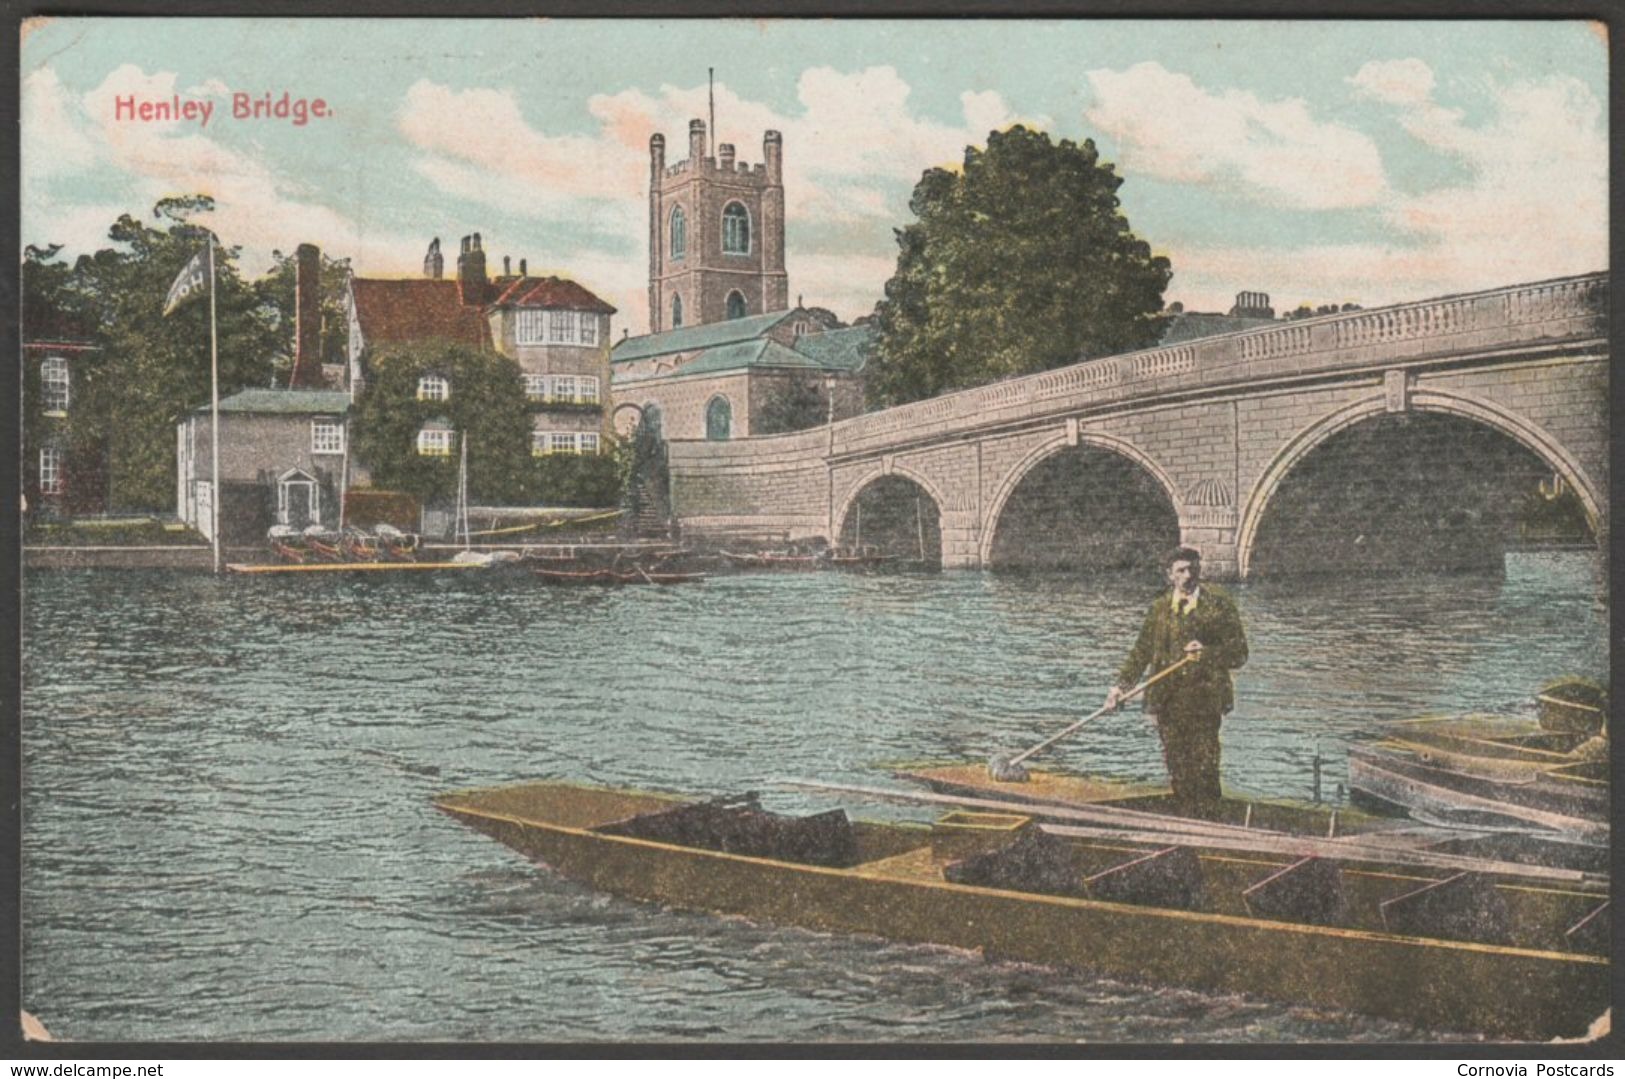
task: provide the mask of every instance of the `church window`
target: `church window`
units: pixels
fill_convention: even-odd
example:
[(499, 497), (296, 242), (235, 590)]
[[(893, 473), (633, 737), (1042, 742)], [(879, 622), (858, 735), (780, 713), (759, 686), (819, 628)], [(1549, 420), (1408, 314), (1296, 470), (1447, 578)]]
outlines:
[(686, 216), (681, 206), (677, 206), (673, 210), (670, 221), (670, 242), (669, 246), (671, 259), (680, 260), (684, 258), (686, 253)]
[(671, 329), (681, 328), (683, 324), (683, 307), (680, 295), (674, 295), (672, 301), (672, 310)]
[(744, 205), (738, 202), (731, 202), (725, 208), (722, 215), (723, 225), (723, 252), (731, 254), (748, 254), (750, 250), (750, 226), (748, 213)]
[(731, 421), (731, 405), (727, 398), (720, 395), (711, 399), (706, 409), (706, 436), (708, 440), (726, 440), (730, 439)]
[(747, 311), (745, 298), (741, 292), (735, 290), (728, 295), (726, 303), (726, 319), (738, 319), (746, 316)]

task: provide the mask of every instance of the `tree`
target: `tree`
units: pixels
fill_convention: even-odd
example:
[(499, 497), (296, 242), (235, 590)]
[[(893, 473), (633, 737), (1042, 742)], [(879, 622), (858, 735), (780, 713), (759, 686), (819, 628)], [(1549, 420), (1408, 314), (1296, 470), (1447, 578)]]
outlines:
[(827, 422), (830, 408), (828, 392), (817, 383), (803, 378), (778, 379), (766, 387), (764, 400), (760, 407), (754, 433), (764, 435), (794, 432), (818, 426)]
[[(529, 446), (531, 425), (521, 372), (515, 361), (500, 354), (450, 341), (435, 341), (383, 346), (367, 356), (372, 376), (358, 400), (353, 430), (355, 452), (369, 463), (376, 486), (406, 491), (429, 503), (450, 501), (457, 491), (461, 436), (467, 436), (469, 497), (491, 503), (514, 503), (526, 498), (527, 478), (532, 470)], [(417, 434), (431, 420), (443, 420), (456, 433), (449, 456), (419, 455)], [(450, 392), (445, 400), (418, 400), (419, 379), (430, 374), (446, 379)]]
[[(76, 446), (105, 441), (109, 507), (148, 510), (172, 509), (175, 491), (174, 429), (181, 416), (210, 400), (209, 304), (206, 296), (165, 317), (162, 312), (169, 285), (207, 241), (189, 219), (214, 207), (206, 195), (162, 199), (152, 211), (163, 226), (155, 228), (124, 214), (110, 228), (108, 236), (114, 245), (80, 257), (67, 275), (50, 274), (69, 311), (94, 330), (102, 354), (76, 376), (74, 407), (69, 411), (68, 434)], [(243, 281), (236, 268), (237, 249), (220, 245), (215, 252), (221, 397), (247, 387), (268, 385), (276, 343), (272, 316), (255, 290)], [(36, 259), (38, 272), (49, 259)]]
[(1162, 332), (1162, 294), (1172, 276), (1169, 262), (1132, 233), (1115, 194), (1123, 182), (1110, 164), (1102, 164), (1093, 141), (1053, 143), (1048, 135), (1019, 126), (990, 134), (986, 148), (966, 147), (962, 171), (926, 170), (913, 193), (909, 207), (918, 220), (896, 231), (899, 253), (896, 271), (874, 313), (879, 332), (866, 383), (871, 406), (885, 407), (975, 385), (1154, 344)]

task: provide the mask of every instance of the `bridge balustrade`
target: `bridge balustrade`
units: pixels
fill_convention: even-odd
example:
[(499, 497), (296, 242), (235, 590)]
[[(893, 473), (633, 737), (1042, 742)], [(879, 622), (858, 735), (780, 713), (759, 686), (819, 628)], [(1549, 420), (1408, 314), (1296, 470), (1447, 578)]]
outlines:
[(1593, 274), (1376, 309), (1347, 312), (1098, 359), (941, 396), (841, 421), (832, 432), (831, 449), (834, 456), (876, 451), (891, 445), (1048, 413), (1074, 412), (1146, 395), (1264, 382), (1274, 379), (1387, 366), (1444, 352), (1466, 352), (1544, 338), (1600, 335), (1606, 332), (1608, 276)]

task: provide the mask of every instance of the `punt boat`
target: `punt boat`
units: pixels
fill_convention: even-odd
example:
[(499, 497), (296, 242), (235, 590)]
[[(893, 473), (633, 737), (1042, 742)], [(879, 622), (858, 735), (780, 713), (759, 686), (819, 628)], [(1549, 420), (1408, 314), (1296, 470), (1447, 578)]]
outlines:
[(1606, 878), (1548, 868), (1519, 867), (1413, 854), (1385, 866), (1371, 840), (1345, 852), (1338, 842), (1255, 835), (1249, 850), (1231, 825), (1187, 821), (1187, 830), (1144, 830), (1043, 823), (1011, 801), (971, 809), (952, 796), (919, 795), (959, 803), (928, 825), (852, 821), (842, 808), (799, 818), (766, 811), (754, 796), (708, 801), (552, 781), (445, 793), (434, 800), (440, 810), (565, 876), (621, 897), (811, 929), (971, 949), (992, 957), (1094, 972), (1157, 984), (1256, 994), (1295, 1003), (1386, 1016), (1437, 1030), (1514, 1040), (1578, 1036), (1609, 1006), (1609, 899)]
[(1414, 743), (1384, 741), (1349, 747), (1348, 755), (1351, 798), (1358, 804), (1377, 809), (1401, 811), (1417, 819), (1546, 833), (1575, 842), (1606, 846), (1609, 833), (1609, 762), (1570, 760), (1562, 765), (1503, 758), (1476, 759)]

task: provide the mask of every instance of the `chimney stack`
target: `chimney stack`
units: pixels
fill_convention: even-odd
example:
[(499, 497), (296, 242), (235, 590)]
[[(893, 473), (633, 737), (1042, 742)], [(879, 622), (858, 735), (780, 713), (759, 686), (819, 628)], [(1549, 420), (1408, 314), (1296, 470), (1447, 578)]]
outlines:
[(479, 232), (462, 238), (457, 270), (461, 302), (465, 305), (477, 305), (485, 302), (488, 283), (485, 260)]
[(523, 278), (527, 273), (527, 260), (523, 258), (519, 262), (519, 276)]
[(431, 241), (424, 259), (423, 270), (425, 277), (436, 280), (442, 279), (443, 274), (444, 259), (440, 251), (440, 243), (437, 236)]
[(323, 385), (320, 350), (321, 313), (320, 308), (320, 252), (316, 246), (304, 242), (296, 248), (295, 342), (293, 367), (290, 376), (290, 389), (318, 388)]
[(503, 261), (503, 275), (505, 278), (511, 276), (510, 263), (510, 257), (504, 254)]

